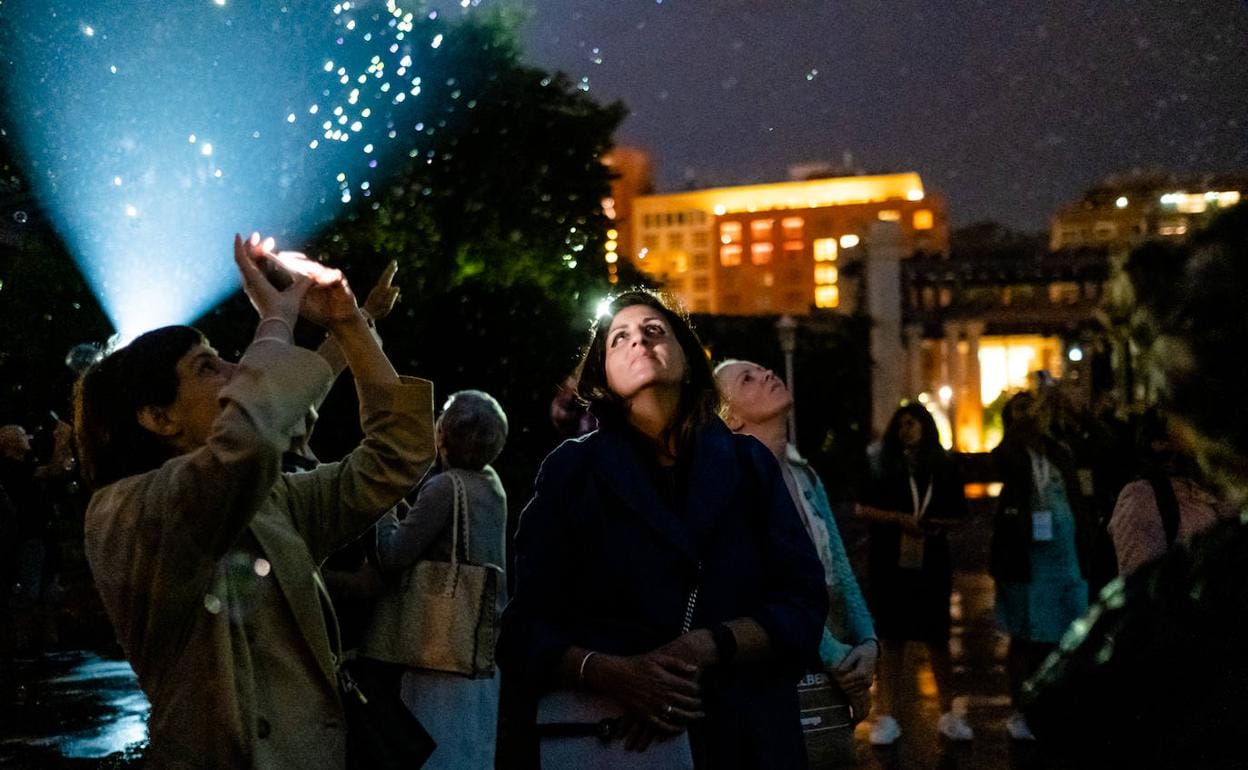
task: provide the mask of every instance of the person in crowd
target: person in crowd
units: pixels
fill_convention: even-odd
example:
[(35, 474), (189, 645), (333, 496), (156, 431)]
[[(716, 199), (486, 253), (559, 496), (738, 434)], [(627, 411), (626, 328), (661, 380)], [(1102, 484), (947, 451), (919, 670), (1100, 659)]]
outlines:
[(1066, 767), (1237, 768), (1245, 764), (1241, 722), (1248, 711), (1248, 624), (1248, 525), (1248, 412), (1235, 407), (1243, 398), (1242, 362), (1248, 352), (1248, 319), (1242, 300), (1248, 289), (1248, 205), (1241, 204), (1219, 215), (1181, 247), (1140, 247), (1131, 254), (1126, 270), (1136, 301), (1132, 333), (1149, 363), (1146, 371), (1168, 421), (1168, 436), (1196, 457), (1209, 483), (1241, 514), (1222, 520), (1111, 585), (1025, 689), (1028, 718), (1042, 739), (1067, 753)]
[(576, 379), (570, 375), (560, 385), (550, 405), (550, 422), (561, 438), (575, 438), (591, 432), (597, 428), (597, 422), (586, 406), (579, 398), (576, 391)]
[(806, 767), (795, 685), (804, 670), (815, 663), (828, 608), (822, 567), (787, 490), (774, 455), (755, 438), (732, 434), (718, 417), (719, 398), (709, 361), (686, 319), (654, 292), (632, 290), (611, 299), (608, 312), (596, 320), (578, 371), (578, 391), (600, 423), (598, 431), (564, 443), (546, 458), (536, 481), (535, 494), (522, 513), (515, 544), (517, 573), (514, 594), (504, 613), (498, 658), (505, 677), (517, 677), (533, 695), (559, 689), (602, 697), (615, 704), (625, 749), (654, 750), (653, 739), (687, 734), (697, 768)]
[(949, 647), (951, 627), (950, 606), (953, 570), (947, 532), (967, 517), (962, 477), (949, 454), (941, 446), (935, 422), (923, 404), (909, 403), (896, 410), (881, 440), (868, 451), (868, 476), (858, 508), (858, 515), (869, 522), (868, 597), (884, 647), (879, 669), (879, 712), (870, 731), (871, 744), (888, 747), (902, 735), (896, 716), (904, 674), (907, 642), (922, 642), (927, 650), (940, 704), (938, 731), (949, 740), (968, 741), (974, 737), (964, 713), (954, 707), (953, 670)]
[(1069, 626), (1087, 610), (1088, 599), (1080, 546), (1088, 542), (1091, 523), (1081, 504), (1077, 477), (1069, 451), (1048, 434), (1046, 409), (1040, 399), (1026, 390), (1009, 398), (1002, 413), (1004, 435), (992, 458), (1003, 484), (993, 522), (990, 570), (995, 581), (996, 617), (1001, 629), (1010, 637), (1007, 655), (1007, 675), (1015, 711), (1007, 720), (1007, 731), (1013, 740), (1028, 741), (1035, 738), (1023, 714), (1017, 710), (1022, 685), (1056, 646)]
[[(6, 644), (22, 650), (37, 650), (56, 641), (57, 627), (54, 621), (54, 605), (60, 593), (58, 578), (59, 547), (54, 526), (57, 510), (54, 502), (59, 487), (54, 483), (65, 459), (60, 454), (54, 455), (50, 433), (39, 431), (31, 433), (22, 425), (13, 424), (0, 427), (0, 486), (9, 498), (13, 517), (11, 523), (11, 540), (0, 544), (5, 551), (0, 573), (4, 576), (2, 601), (9, 613)], [(41, 452), (36, 449), (41, 432), (47, 438)]]
[(1170, 438), (1164, 414), (1155, 407), (1144, 413), (1139, 426), (1139, 451), (1142, 467), (1141, 478), (1125, 486), (1118, 499), (1109, 523), (1120, 574), (1128, 575), (1161, 556), (1176, 543), (1189, 544), (1195, 536), (1233, 513), (1224, 506), (1209, 488), (1195, 459)]
[[(260, 316), (254, 339), (236, 364), (223, 361), (196, 329), (174, 325), (146, 333), (94, 365), (77, 384), (75, 403), (76, 436), (84, 477), (96, 488), (86, 518), (86, 551), (100, 593), (119, 640), (150, 703), (148, 764), (154, 767), (342, 768), (347, 758), (344, 714), (336, 679), (336, 622), (316, 565), (330, 553), (368, 527), (412, 487), (433, 460), (431, 383), (400, 379), (371, 334), (342, 273), (305, 260), (286, 290), (275, 289), (258, 267), (272, 244), (235, 237), (234, 256), (245, 291)], [(357, 382), (365, 441), (342, 461), (290, 476), (281, 472), (281, 457), (332, 380), (332, 370), (320, 355), (291, 345), (293, 327), (300, 316), (325, 327), (341, 347)]]
[(757, 437), (778, 460), (783, 479), (823, 567), (830, 608), (819, 649), (823, 671), (835, 681), (851, 705), (852, 719), (837, 724), (835, 750), (825, 753), (818, 750), (823, 744), (810, 738), (823, 732), (807, 732), (808, 756), (814, 768), (835, 758), (840, 765), (853, 765), (853, 724), (864, 719), (870, 709), (870, 690), (879, 649), (872, 619), (848, 559), (824, 486), (816, 472), (788, 439), (788, 418), (794, 402), (790, 390), (776, 373), (750, 361), (728, 360), (716, 366), (715, 375), (724, 399), (721, 416), (732, 431)]
[[(413, 568), (421, 560), (450, 562), (454, 538), (453, 516), (456, 512), (454, 475), (461, 481), (466, 507), (459, 522), (460, 558), (472, 564), (495, 566), (501, 574), (505, 558), (506, 496), (498, 475), (490, 465), (502, 451), (508, 434), (508, 420), (500, 404), (491, 395), (474, 389), (451, 394), (435, 427), (439, 473), (424, 484), (413, 506), (401, 520), (391, 512), (377, 528), (377, 552), (380, 569), (392, 576)], [(494, 767), (499, 698), (499, 676), (470, 678), (456, 674), (408, 668), (401, 677), (401, 698), (438, 744), (425, 768), (469, 769)], [(496, 622), (505, 603), (505, 582), (500, 576), (495, 606), (482, 611), (493, 611)]]

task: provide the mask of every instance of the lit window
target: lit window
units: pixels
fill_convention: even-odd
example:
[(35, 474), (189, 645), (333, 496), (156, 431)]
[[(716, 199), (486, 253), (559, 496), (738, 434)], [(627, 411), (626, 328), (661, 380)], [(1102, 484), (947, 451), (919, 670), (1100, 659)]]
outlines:
[(767, 242), (756, 242), (751, 244), (751, 259), (754, 264), (766, 264), (770, 262), (774, 247), (773, 243)]
[(816, 239), (813, 243), (814, 257), (815, 261), (836, 261), (838, 254), (838, 246), (836, 238), (824, 238), (822, 239)]
[(847, 234), (840, 237), (839, 242), (841, 249), (847, 249), (855, 247), (859, 244), (860, 240), (859, 236), (855, 234)]
[(720, 225), (720, 239), (722, 244), (729, 244), (740, 243), (742, 239), (742, 224), (739, 222), (722, 222)]
[(1093, 228), (1093, 235), (1096, 240), (1113, 240), (1117, 235), (1117, 228), (1116, 223), (1108, 221), (1097, 221)]
[(787, 255), (792, 256), (800, 254), (804, 249), (804, 242), (800, 240), (790, 240), (784, 242), (783, 247)]
[(741, 244), (728, 244), (720, 247), (720, 257), (721, 265), (726, 266), (736, 266), (741, 264), (742, 254), (743, 250)]
[(774, 286), (775, 280), (773, 273), (768, 271), (763, 273), (763, 285), (766, 287), (770, 287)]
[(678, 273), (682, 273), (687, 272), (689, 267), (688, 262), (688, 255), (682, 252), (675, 255), (672, 260), (673, 270)]
[(815, 306), (821, 308), (835, 308), (839, 306), (839, 288), (836, 286), (820, 286), (815, 288)]
[(923, 200), (924, 196), (923, 190), (919, 189), (913, 189), (907, 192), (907, 199), (911, 201), (916, 201)]
[(774, 220), (770, 219), (758, 219), (750, 222), (751, 236), (752, 240), (770, 240), (772, 235)]
[(836, 266), (830, 265), (816, 265), (814, 269), (815, 284), (836, 284), (838, 280), (838, 270)]
[(913, 219), (913, 226), (915, 230), (928, 230), (933, 228), (934, 221), (933, 212), (929, 209), (921, 209), (914, 212)]
[(894, 209), (888, 209), (886, 210), (880, 210), (877, 215), (878, 219), (885, 222), (899, 222), (901, 219), (901, 212)]
[(799, 239), (803, 237), (803, 233), (804, 221), (802, 217), (785, 217), (781, 222), (784, 238), (789, 239)]

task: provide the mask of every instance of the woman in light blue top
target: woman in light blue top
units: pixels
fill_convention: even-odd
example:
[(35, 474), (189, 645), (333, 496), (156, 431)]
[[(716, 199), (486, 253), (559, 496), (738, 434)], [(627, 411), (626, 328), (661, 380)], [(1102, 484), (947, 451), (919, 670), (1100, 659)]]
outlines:
[[(787, 421), (793, 402), (788, 386), (773, 372), (753, 362), (729, 360), (720, 363), (714, 372), (724, 400), (722, 416), (733, 431), (755, 436), (776, 455), (787, 487), (824, 568), (830, 608), (820, 646), (820, 657), (824, 668), (849, 699), (853, 722), (861, 721), (869, 711), (871, 685), (879, 650), (871, 615), (850, 564), (823, 484), (811, 466), (788, 440)], [(827, 765), (816, 753), (807, 733), (812, 767)], [(852, 730), (845, 730), (846, 750), (852, 752)]]

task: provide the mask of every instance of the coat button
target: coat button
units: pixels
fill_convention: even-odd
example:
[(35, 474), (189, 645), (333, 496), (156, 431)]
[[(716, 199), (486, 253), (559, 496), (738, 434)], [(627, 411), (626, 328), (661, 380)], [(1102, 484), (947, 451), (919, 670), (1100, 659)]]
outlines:
[(261, 717), (258, 721), (257, 726), (257, 734), (260, 739), (264, 739), (268, 738), (271, 732), (271, 727), (269, 723), (265, 718)]

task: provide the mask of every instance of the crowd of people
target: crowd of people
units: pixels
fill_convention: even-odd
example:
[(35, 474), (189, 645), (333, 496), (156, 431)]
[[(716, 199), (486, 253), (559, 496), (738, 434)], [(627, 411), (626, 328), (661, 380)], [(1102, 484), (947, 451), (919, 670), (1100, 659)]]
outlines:
[[(830, 501), (820, 476), (795, 445), (790, 387), (770, 369), (748, 360), (711, 361), (684, 314), (657, 292), (634, 290), (617, 295), (594, 322), (579, 364), (552, 402), (551, 421), (566, 439), (545, 458), (509, 544), (506, 493), (494, 469), (510, 427), (503, 405), (480, 389), (450, 394), (435, 420), (432, 383), (397, 374), (375, 328), (398, 299), (392, 266), (361, 304), (339, 271), (290, 256), (276, 269), (270, 241), (235, 238), (235, 263), (257, 315), (254, 337), (237, 362), (224, 361), (197, 330), (179, 325), (150, 331), (91, 365), (76, 386), (74, 425), (52, 424), (41, 439), (20, 426), (0, 426), (6, 613), (31, 609), (55, 592), (55, 551), (47, 535), (53, 485), (79, 478), (95, 491), (85, 512), (86, 552), (104, 608), (151, 707), (147, 761), (154, 767), (366, 767), (393, 760), (441, 768), (521, 767), (831, 768), (855, 765), (854, 727), (870, 717), (869, 743), (885, 747), (902, 740), (901, 708), (911, 643), (922, 644), (936, 685), (939, 734), (954, 742), (973, 741), (977, 731), (958, 699), (950, 643), (955, 562), (949, 536), (971, 520), (959, 460), (942, 446), (932, 414), (919, 402), (902, 404), (866, 457), (855, 501)], [(1245, 287), (1245, 206), (1193, 241), (1188, 275), (1161, 294), (1138, 291), (1147, 342), (1158, 349), (1160, 403), (1134, 420), (1135, 446), (1126, 446), (1124, 426), (1076, 412), (1057, 386), (1018, 392), (1003, 408), (1004, 436), (991, 458), (1001, 487), (991, 519), (990, 570), (1012, 704), (1006, 730), (1013, 741), (1086, 739), (1148, 767), (1161, 757), (1126, 748), (1126, 732), (1186, 709), (1211, 767), (1230, 756), (1218, 732), (1243, 703), (1248, 667), (1232, 659), (1244, 594), (1235, 568), (1245, 540), (1238, 513), (1248, 491), (1248, 433), (1240, 416), (1220, 408), (1237, 388), (1229, 356), (1248, 332), (1227, 302)], [(306, 441), (328, 387), (344, 369), (355, 379), (363, 440), (340, 461), (319, 462)], [(841, 531), (847, 516), (869, 531), (865, 575), (856, 575)], [(292, 344), (300, 319), (323, 327), (327, 340), (317, 352)], [(1190, 662), (1200, 682), (1176, 672), (1150, 680), (1166, 654)], [(1200, 684), (1213, 689), (1213, 702), (1193, 708)]]

